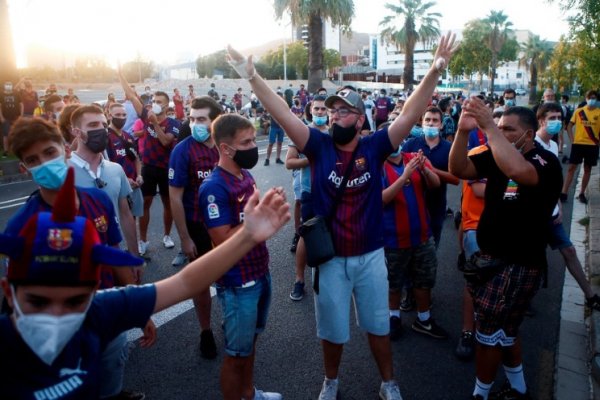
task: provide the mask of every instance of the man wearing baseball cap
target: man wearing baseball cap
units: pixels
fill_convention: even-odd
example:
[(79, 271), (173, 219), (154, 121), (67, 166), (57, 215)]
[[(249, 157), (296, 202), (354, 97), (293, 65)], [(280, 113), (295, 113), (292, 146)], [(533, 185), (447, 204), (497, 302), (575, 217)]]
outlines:
[[(99, 394), (101, 357), (104, 347), (120, 333), (135, 327), (143, 327), (152, 314), (193, 296), (204, 290), (255, 245), (266, 240), (290, 219), (289, 208), (281, 188), (271, 189), (260, 202), (258, 192), (254, 192), (245, 208), (245, 221), (243, 227), (232, 237), (213, 251), (193, 262), (177, 274), (154, 284), (97, 292), (100, 278), (100, 264), (119, 266), (141, 265), (143, 260), (117, 249), (102, 245), (92, 221), (76, 215), (75, 193), (72, 168), (57, 198), (53, 212), (42, 212), (32, 215), (17, 236), (0, 235), (0, 252), (10, 257), (7, 276), (0, 283), (13, 313), (0, 316), (0, 383), (3, 398), (12, 399), (36, 398), (43, 399), (57, 398), (58, 393), (61, 399), (96, 399)], [(144, 337), (141, 341), (142, 347), (153, 344)]]
[[(338, 374), (344, 343), (349, 340), (350, 305), (353, 298), (359, 325), (367, 332), (370, 347), (382, 378), (379, 395), (382, 400), (401, 399), (399, 387), (394, 379), (392, 357), (389, 336), (390, 326), (388, 316), (388, 285), (383, 246), (382, 220), (383, 216), (382, 193), (382, 166), (384, 161), (400, 144), (408, 134), (429, 100), (443, 69), (456, 49), (453, 36), (449, 34), (441, 39), (436, 51), (435, 62), (406, 104), (401, 115), (390, 126), (364, 138), (359, 135), (365, 119), (365, 108), (359, 94), (347, 87), (326, 100), (331, 128), (331, 136), (309, 127), (291, 113), (285, 101), (276, 94), (257, 73), (251, 58), (247, 59), (229, 46), (228, 50), (231, 64), (241, 77), (248, 79), (259, 99), (281, 125), (300, 151), (309, 159), (313, 178), (311, 182), (315, 214), (327, 217), (336, 254), (332, 259), (318, 266), (320, 291), (315, 294), (317, 333), (322, 343), (324, 357), (325, 377), (318, 400), (335, 400), (338, 393)], [(342, 197), (334, 204), (338, 189), (342, 184), (344, 175), (349, 175)]]

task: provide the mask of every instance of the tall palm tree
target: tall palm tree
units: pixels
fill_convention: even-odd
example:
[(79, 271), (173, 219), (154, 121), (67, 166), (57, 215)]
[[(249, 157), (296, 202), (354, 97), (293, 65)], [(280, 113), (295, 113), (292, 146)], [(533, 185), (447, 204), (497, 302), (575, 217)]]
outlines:
[(494, 90), (495, 78), (498, 61), (498, 55), (512, 30), (510, 27), (514, 24), (508, 20), (508, 16), (503, 13), (503, 11), (499, 11), (491, 10), (487, 17), (482, 20), (488, 25), (487, 43), (486, 44), (492, 53), (491, 66), (491, 71), (490, 75), (491, 81), (490, 90), (493, 94)]
[(526, 43), (522, 44), (521, 48), (522, 56), (518, 62), (525, 65), (530, 74), (530, 85), (529, 104), (535, 104), (537, 101), (537, 91), (538, 75), (544, 72), (551, 60), (553, 51), (553, 47), (551, 43), (545, 40), (540, 39), (539, 35), (531, 35)]
[(17, 72), (16, 69), (16, 61), (12, 38), (12, 33), (10, 27), (9, 15), (8, 10), (7, 0), (0, 0), (0, 52), (3, 56), (0, 59), (0, 83), (2, 84), (6, 81), (12, 81), (16, 83)]
[[(379, 24), (384, 28), (381, 32), (382, 41), (394, 44), (405, 53), (405, 64), (403, 74), (403, 81), (405, 89), (412, 89), (414, 81), (414, 50), (415, 46), (418, 42), (427, 43), (436, 40), (440, 34), (438, 17), (442, 17), (440, 13), (428, 11), (437, 3), (432, 1), (426, 2), (419, 0), (399, 0), (397, 5), (388, 3), (384, 6), (394, 14), (388, 15)], [(402, 24), (397, 24), (397, 19), (403, 20)], [(396, 28), (400, 26), (399, 30)]]
[(324, 74), (323, 57), (323, 29), (324, 21), (329, 19), (334, 26), (338, 26), (343, 31), (349, 31), (351, 22), (354, 15), (354, 4), (352, 0), (274, 0), (274, 5), (275, 13), (278, 19), (282, 18), (285, 12), (289, 12), (291, 16), (291, 21), (295, 26), (308, 25), (309, 36), (308, 79), (308, 89), (311, 93), (316, 91), (322, 84)]

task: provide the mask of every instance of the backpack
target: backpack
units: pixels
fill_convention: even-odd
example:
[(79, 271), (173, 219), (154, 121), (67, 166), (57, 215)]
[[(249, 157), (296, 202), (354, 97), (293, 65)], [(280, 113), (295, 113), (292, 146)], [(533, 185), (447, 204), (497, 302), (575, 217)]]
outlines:
[(376, 108), (377, 108), (376, 115), (376, 119), (380, 121), (383, 120), (387, 120), (389, 112), (388, 107), (388, 99), (385, 97), (381, 97), (377, 99)]

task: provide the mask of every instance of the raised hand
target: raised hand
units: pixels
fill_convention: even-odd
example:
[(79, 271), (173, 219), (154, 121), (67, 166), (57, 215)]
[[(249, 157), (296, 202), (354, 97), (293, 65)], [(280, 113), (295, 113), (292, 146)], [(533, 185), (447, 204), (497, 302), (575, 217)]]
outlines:
[[(478, 126), (476, 119), (472, 116), (465, 112), (462, 112), (459, 119), (458, 124), (458, 130), (461, 131), (470, 131), (474, 129)], [(464, 111), (464, 107), (469, 104), (470, 100), (465, 100), (463, 107), (463, 111)]]
[(281, 187), (268, 190), (264, 197), (259, 202), (259, 192), (257, 188), (252, 195), (244, 208), (244, 228), (251, 236), (253, 240), (257, 243), (263, 242), (274, 234), (291, 219), (289, 208), (283, 189)]
[(459, 47), (459, 43), (455, 42), (456, 38), (455, 34), (454, 34), (449, 31), (447, 34), (441, 37), (434, 57), (434, 65), (438, 72), (442, 72), (448, 65), (453, 55)]
[[(463, 114), (466, 117), (470, 117), (476, 120), (478, 126), (484, 131), (488, 134), (493, 130), (489, 128), (493, 128), (496, 126), (494, 122), (493, 117), (492, 110), (489, 109), (482, 100), (474, 96), (463, 104), (463, 112), (461, 118), (462, 120)], [(460, 126), (460, 120), (459, 122), (459, 128)]]
[(252, 55), (248, 57), (248, 59), (236, 50), (231, 47), (231, 45), (227, 45), (227, 59), (229, 63), (240, 76), (241, 78), (246, 79), (252, 78), (256, 73), (255, 67), (253, 63)]

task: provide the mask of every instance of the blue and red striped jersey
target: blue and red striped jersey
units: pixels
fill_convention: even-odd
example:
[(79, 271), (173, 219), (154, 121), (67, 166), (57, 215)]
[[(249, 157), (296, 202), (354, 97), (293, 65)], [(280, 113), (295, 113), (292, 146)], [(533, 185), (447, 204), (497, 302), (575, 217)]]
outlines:
[[(383, 217), (385, 247), (405, 249), (417, 246), (427, 241), (432, 235), (429, 223), (429, 217), (425, 200), (425, 182), (420, 172), (416, 169), (409, 178), (410, 182), (406, 183), (396, 195), (393, 201), (384, 206), (384, 219)], [(396, 165), (389, 161), (385, 161), (383, 169), (383, 185), (384, 189), (390, 186), (401, 177), (404, 171), (404, 164)]]
[[(244, 219), (244, 207), (255, 189), (255, 181), (247, 170), (242, 170), (242, 180), (217, 166), (209, 176), (203, 182), (200, 187), (199, 194), (200, 206), (203, 212), (204, 222), (210, 233), (211, 228), (227, 225), (235, 227), (242, 223)], [(231, 287), (239, 286), (260, 278), (268, 272), (269, 256), (266, 243), (262, 242), (256, 246), (249, 252), (225, 274), (216, 282), (221, 285)]]
[[(336, 255), (345, 257), (361, 255), (383, 247), (383, 230), (381, 222), (383, 215), (381, 175), (383, 161), (393, 150), (386, 128), (359, 140), (353, 167), (344, 193), (331, 222), (332, 233)], [(310, 137), (303, 151), (310, 161), (312, 189), (312, 197), (315, 214), (329, 217), (331, 212), (337, 189), (341, 182), (348, 164), (352, 157), (352, 152), (341, 151), (334, 144), (331, 136), (310, 127)]]
[(219, 153), (216, 145), (211, 148), (189, 136), (175, 146), (171, 154), (169, 164), (169, 185), (175, 187), (184, 188), (183, 199), (182, 199), (186, 217), (190, 221), (200, 222), (203, 220), (198, 197), (198, 191), (204, 179), (208, 177), (217, 164), (219, 159)]
[(148, 120), (148, 110), (144, 107), (141, 118), (144, 124), (145, 133), (144, 138), (141, 159), (144, 164), (166, 169), (168, 166), (170, 153), (175, 145), (179, 132), (180, 123), (176, 119), (170, 118), (165, 118), (160, 124), (161, 127), (166, 134), (172, 134), (175, 136), (175, 140), (168, 146), (163, 146), (159, 140), (154, 129)]
[(117, 163), (121, 165), (127, 177), (135, 181), (137, 177), (137, 173), (135, 161), (139, 156), (137, 151), (137, 147), (130, 136), (125, 132), (121, 135), (117, 134), (113, 129), (108, 128), (108, 139), (107, 152), (109, 160)]

